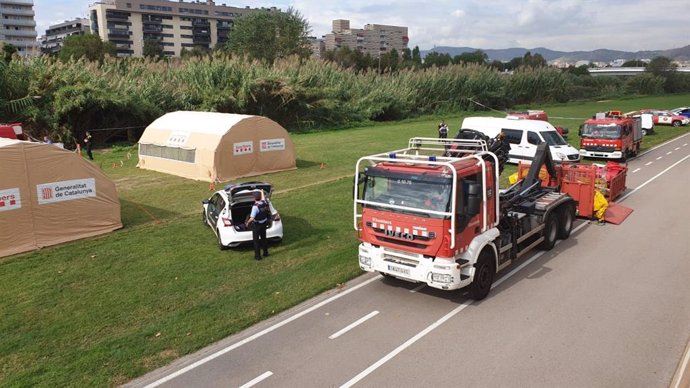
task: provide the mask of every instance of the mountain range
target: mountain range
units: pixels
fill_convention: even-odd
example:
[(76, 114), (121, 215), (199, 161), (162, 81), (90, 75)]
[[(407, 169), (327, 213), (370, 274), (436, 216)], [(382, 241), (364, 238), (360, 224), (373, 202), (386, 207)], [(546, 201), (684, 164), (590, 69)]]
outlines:
[[(581, 60), (595, 62), (609, 62), (619, 59), (629, 60), (640, 59), (651, 59), (658, 56), (664, 56), (674, 60), (686, 61), (690, 59), (690, 44), (684, 47), (666, 50), (657, 50), (632, 52), (604, 49), (599, 49), (591, 51), (575, 51), (569, 52), (552, 50), (541, 47), (529, 49), (523, 48), (491, 49), (481, 49), (488, 56), (489, 60), (509, 61), (516, 57), (521, 57), (529, 51), (533, 55), (538, 53), (548, 61), (560, 60), (561, 61), (575, 62)], [(461, 54), (465, 52), (473, 52), (480, 49), (468, 47), (457, 47), (439, 46), (429, 50), (422, 50), (420, 54), (424, 57), (431, 52), (446, 53), (453, 57)]]

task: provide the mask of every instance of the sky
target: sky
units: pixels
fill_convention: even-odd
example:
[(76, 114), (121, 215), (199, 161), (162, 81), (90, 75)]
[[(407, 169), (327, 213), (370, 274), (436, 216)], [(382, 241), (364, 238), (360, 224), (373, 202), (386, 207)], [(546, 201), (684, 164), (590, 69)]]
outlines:
[[(608, 49), (636, 52), (643, 50), (662, 50), (690, 46), (690, 0), (439, 0), (426, 2), (407, 0), (340, 0), (336, 1), (312, 0), (242, 0), (241, 4), (233, 0), (216, 0), (216, 4), (225, 4), (238, 7), (277, 7), (284, 10), (291, 6), (299, 11), (309, 23), (312, 35), (319, 37), (331, 31), (332, 19), (349, 19), (351, 28), (362, 28), (366, 24), (386, 24), (409, 27), (409, 48), (417, 46), (423, 50), (439, 46), (469, 47), (484, 49), (500, 49), (518, 47), (530, 49), (540, 47), (561, 51)], [(96, 0), (34, 0), (38, 36), (44, 35), (49, 25), (80, 17), (88, 17), (87, 8)]]

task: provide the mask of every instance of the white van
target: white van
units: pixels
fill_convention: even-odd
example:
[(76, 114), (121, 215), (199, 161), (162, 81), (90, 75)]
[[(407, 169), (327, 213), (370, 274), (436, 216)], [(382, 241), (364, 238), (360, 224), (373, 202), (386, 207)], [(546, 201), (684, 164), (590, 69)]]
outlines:
[(551, 124), (545, 121), (516, 118), (472, 117), (467, 117), (462, 122), (461, 129), (472, 129), (483, 133), (492, 138), (503, 132), (507, 141), (510, 142), (509, 163), (517, 163), (521, 160), (526, 161), (532, 160), (535, 155), (537, 146), (541, 142), (548, 143), (553, 161), (565, 161), (578, 162), (580, 158), (579, 151), (567, 143)]

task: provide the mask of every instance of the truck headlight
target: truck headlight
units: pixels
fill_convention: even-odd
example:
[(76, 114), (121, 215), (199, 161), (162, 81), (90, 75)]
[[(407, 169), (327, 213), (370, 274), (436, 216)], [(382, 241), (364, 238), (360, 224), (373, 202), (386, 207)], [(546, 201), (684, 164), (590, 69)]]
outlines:
[(449, 274), (432, 273), (432, 281), (442, 283), (452, 283), (453, 279), (453, 277)]
[(371, 258), (368, 256), (359, 255), (359, 260), (362, 265), (367, 267), (371, 267)]

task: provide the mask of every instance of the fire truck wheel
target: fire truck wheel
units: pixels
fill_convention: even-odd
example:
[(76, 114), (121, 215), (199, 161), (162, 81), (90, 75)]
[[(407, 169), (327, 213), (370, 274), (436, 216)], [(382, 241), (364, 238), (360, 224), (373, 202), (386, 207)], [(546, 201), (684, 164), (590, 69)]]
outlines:
[(544, 235), (544, 239), (539, 246), (539, 248), (546, 251), (551, 250), (554, 246), (557, 238), (558, 230), (558, 220), (553, 211), (547, 217), (545, 224)]
[(222, 243), (219, 230), (217, 228), (216, 230), (217, 234), (217, 238), (219, 250), (223, 251), (228, 249), (228, 247)]
[(563, 205), (559, 213), (558, 237), (563, 240), (567, 239), (570, 236), (575, 218), (575, 208), (572, 204)]
[(491, 254), (484, 250), (480, 255), (478, 260), (475, 264), (475, 273), (473, 281), (469, 287), (469, 294), (472, 299), (478, 301), (484, 299), (489, 294), (495, 273), (495, 265)]

